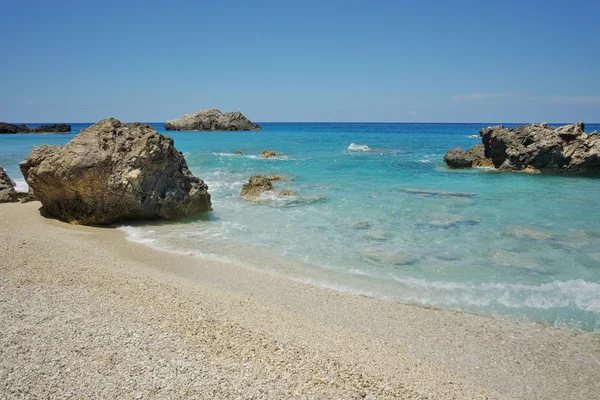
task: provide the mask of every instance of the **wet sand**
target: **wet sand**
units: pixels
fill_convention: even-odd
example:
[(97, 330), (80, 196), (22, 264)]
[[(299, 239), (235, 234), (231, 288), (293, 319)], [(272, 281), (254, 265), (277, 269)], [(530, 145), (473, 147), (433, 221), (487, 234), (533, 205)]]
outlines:
[(127, 241), (124, 233), (116, 229), (73, 226), (40, 216), (38, 203), (0, 205), (0, 398), (176, 398), (289, 399), (293, 398), (346, 399), (404, 398), (409, 399), (593, 399), (600, 393), (600, 334), (384, 301), (302, 284), (265, 273), (200, 258), (157, 251)]

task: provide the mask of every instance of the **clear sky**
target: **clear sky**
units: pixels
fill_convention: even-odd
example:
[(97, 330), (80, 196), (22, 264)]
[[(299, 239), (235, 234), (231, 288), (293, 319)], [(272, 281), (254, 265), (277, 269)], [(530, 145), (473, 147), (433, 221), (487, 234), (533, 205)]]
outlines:
[(513, 122), (600, 122), (600, 1), (507, 0), (499, 1), (360, 1), (346, 0), (260, 1), (166, 1), (0, 0), (0, 121), (21, 122), (92, 122), (111, 116), (127, 121), (164, 121), (192, 111), (214, 107), (226, 111), (240, 110), (254, 121)]

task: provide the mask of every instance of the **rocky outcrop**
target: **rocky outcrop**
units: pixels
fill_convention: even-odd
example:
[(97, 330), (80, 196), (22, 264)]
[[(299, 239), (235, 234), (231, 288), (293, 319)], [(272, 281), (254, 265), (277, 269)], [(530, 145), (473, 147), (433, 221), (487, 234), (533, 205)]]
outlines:
[(203, 110), (193, 113), (186, 114), (177, 119), (172, 120), (165, 122), (165, 129), (169, 131), (229, 131), (252, 130), (262, 130), (260, 126), (254, 124), (242, 114), (239, 112), (233, 112), (223, 113), (217, 109), (211, 109), (209, 110)]
[(48, 125), (42, 125), (35, 128), (31, 128), (28, 133), (62, 133), (71, 132), (71, 126), (66, 124), (52, 124)]
[(231, 154), (236, 155), (240, 155), (240, 156), (244, 154), (240, 151), (235, 151)]
[[(558, 127), (550, 127), (546, 123), (525, 125), (514, 128), (505, 128), (501, 125), (482, 129), (480, 133), (483, 142), (466, 152), (462, 152), (459, 148), (450, 150), (444, 158), (449, 167), (491, 166), (503, 171), (516, 171), (536, 173), (593, 174), (600, 174), (600, 133), (594, 132), (590, 134), (586, 134), (584, 124), (580, 123)], [(483, 145), (484, 157), (478, 159)]]
[(0, 203), (5, 203), (14, 202), (18, 201), (17, 194), (14, 188), (16, 184), (10, 178), (3, 168), (0, 167)]
[(268, 150), (264, 150), (261, 155), (262, 158), (272, 158), (276, 157), (276, 153), (274, 151), (267, 149)]
[(66, 124), (57, 124), (41, 125), (34, 128), (30, 128), (23, 124), (21, 125), (17, 125), (0, 122), (0, 134), (34, 133), (56, 133), (71, 132), (71, 126)]
[(534, 124), (521, 126), (514, 128), (506, 128), (499, 126), (484, 128), (480, 132), (487, 156), (492, 159), (494, 166), (500, 170), (511, 171), (522, 171), (526, 170), (556, 173), (579, 174), (600, 173), (600, 135), (597, 131), (590, 134), (585, 133), (585, 125), (581, 122), (576, 124), (568, 125), (556, 128), (550, 127), (546, 124)]
[(483, 144), (478, 144), (465, 151), (460, 147), (449, 150), (444, 157), (444, 160), (450, 168), (469, 168), (475, 166), (485, 166), (492, 163), (485, 157), (485, 149)]
[(266, 191), (272, 191), (273, 187), (269, 179), (264, 175), (257, 175), (251, 177), (248, 183), (244, 184), (244, 185), (240, 193), (241, 196), (246, 197), (257, 197), (262, 193)]
[(29, 128), (25, 125), (16, 125), (3, 122), (0, 122), (0, 134), (8, 134), (25, 133), (29, 133)]
[(189, 171), (183, 155), (175, 149), (172, 139), (157, 132), (149, 126), (141, 123), (126, 124), (112, 118), (103, 120), (82, 131), (64, 146), (35, 146), (31, 154), (19, 165), (26, 180), (47, 213), (67, 222), (89, 225), (102, 225), (124, 220), (187, 217), (195, 216), (211, 209), (210, 195), (207, 190), (207, 185)]

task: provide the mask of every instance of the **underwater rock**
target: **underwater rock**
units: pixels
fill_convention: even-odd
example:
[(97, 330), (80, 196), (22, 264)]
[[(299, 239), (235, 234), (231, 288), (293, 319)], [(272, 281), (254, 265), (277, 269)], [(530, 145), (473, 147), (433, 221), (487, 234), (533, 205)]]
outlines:
[(537, 231), (529, 228), (517, 226), (507, 228), (507, 231), (513, 236), (520, 238), (532, 239), (537, 240), (544, 240), (551, 239), (552, 236), (543, 232)]
[(475, 193), (463, 192), (458, 192), (439, 190), (429, 190), (413, 188), (404, 188), (400, 190), (408, 193), (428, 196), (455, 197), (472, 197), (477, 195)]
[(410, 251), (388, 247), (372, 247), (363, 249), (363, 255), (373, 261), (385, 264), (398, 265), (408, 265), (416, 262), (419, 258), (417, 255)]
[(295, 191), (291, 190), (281, 190), (277, 193), (281, 196), (295, 196), (298, 194)]
[(352, 223), (352, 225), (351, 225), (353, 229), (362, 230), (370, 229), (373, 226), (367, 221), (359, 221)]
[(217, 109), (209, 109), (183, 115), (182, 117), (165, 122), (165, 129), (168, 131), (230, 131), (253, 130), (261, 130), (261, 127), (253, 123), (240, 112), (231, 112), (223, 113)]
[(380, 229), (370, 229), (364, 235), (367, 239), (375, 241), (383, 241), (387, 240), (389, 235), (384, 231)]
[(189, 171), (183, 155), (175, 149), (172, 139), (159, 133), (146, 124), (138, 123), (126, 124), (110, 117), (83, 130), (64, 146), (47, 146), (34, 147), (31, 153), (20, 165), (23, 175), (48, 214), (67, 222), (89, 225), (104, 225), (123, 220), (189, 217), (211, 210), (210, 195), (206, 184)]

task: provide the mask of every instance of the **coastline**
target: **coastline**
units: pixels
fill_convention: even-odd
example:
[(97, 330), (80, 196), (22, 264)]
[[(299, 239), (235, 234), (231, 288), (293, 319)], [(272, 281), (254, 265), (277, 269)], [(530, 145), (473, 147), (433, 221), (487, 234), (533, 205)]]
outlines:
[(600, 392), (600, 334), (384, 301), (313, 286), (219, 262), (154, 250), (125, 240), (125, 233), (117, 229), (74, 226), (40, 216), (38, 203), (0, 205), (0, 323), (1, 329), (0, 397), (99, 397), (150, 398), (194, 397), (235, 398), (537, 398), (588, 399)]

